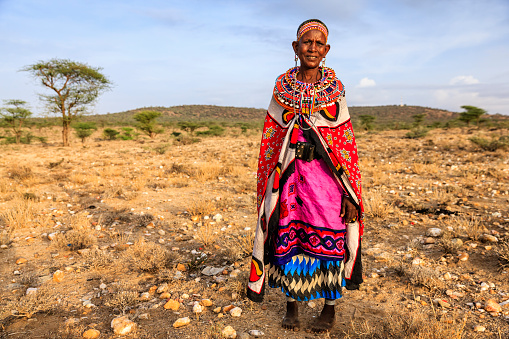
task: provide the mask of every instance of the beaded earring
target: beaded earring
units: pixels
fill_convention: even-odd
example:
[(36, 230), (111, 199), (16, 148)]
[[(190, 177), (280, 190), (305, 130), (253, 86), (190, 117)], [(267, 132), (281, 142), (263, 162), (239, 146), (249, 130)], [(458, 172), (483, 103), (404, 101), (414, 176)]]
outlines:
[(294, 57), (295, 61), (295, 67), (297, 67), (298, 57), (297, 53), (296, 55), (295, 53), (295, 59)]

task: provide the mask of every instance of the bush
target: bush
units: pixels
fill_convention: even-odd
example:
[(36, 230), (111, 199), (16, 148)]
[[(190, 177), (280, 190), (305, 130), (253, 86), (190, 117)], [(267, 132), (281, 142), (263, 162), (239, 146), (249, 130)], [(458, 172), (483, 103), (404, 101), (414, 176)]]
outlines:
[(423, 127), (419, 126), (413, 129), (404, 136), (407, 138), (412, 139), (416, 139), (424, 137), (427, 135), (430, 129)]
[(127, 266), (139, 271), (154, 272), (163, 268), (169, 267), (175, 258), (175, 255), (167, 249), (154, 243), (140, 239), (126, 250), (124, 254), (124, 259), (127, 263)]
[(104, 137), (109, 140), (115, 140), (119, 133), (117, 130), (109, 128), (105, 128), (103, 132)]
[(495, 151), (499, 149), (505, 149), (509, 148), (509, 136), (502, 136), (497, 139), (493, 138), (492, 140), (488, 140), (483, 138), (477, 137), (473, 137), (469, 139), (470, 141), (478, 146), (482, 149), (486, 151)]
[(122, 140), (133, 140), (135, 136), (133, 133), (133, 131), (134, 129), (130, 127), (123, 127), (122, 130), (123, 132), (124, 133), (119, 136)]
[(80, 122), (73, 125), (72, 126), (72, 127), (75, 131), (77, 137), (84, 143), (86, 138), (90, 136), (95, 130), (97, 130), (96, 124), (92, 122)]
[(208, 127), (209, 129), (205, 131), (200, 131), (196, 132), (197, 135), (204, 136), (219, 136), (223, 135), (224, 132), (224, 128), (220, 126), (216, 125), (213, 125)]

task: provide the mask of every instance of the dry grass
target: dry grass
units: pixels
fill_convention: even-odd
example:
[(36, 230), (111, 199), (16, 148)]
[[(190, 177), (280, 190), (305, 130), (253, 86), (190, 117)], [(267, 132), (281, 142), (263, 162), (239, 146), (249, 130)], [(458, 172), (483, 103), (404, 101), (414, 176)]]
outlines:
[(421, 286), (433, 290), (444, 288), (444, 284), (439, 278), (439, 273), (434, 269), (427, 267), (420, 266), (414, 265), (405, 265), (401, 264), (401, 265), (397, 270), (409, 279), (410, 283), (416, 286)]
[(509, 242), (503, 242), (505, 243), (501, 243), (496, 251), (497, 254), (499, 259), (499, 263), (502, 269), (504, 269), (509, 268)]
[(436, 315), (428, 315), (421, 311), (416, 312), (388, 314), (380, 324), (371, 327), (367, 322), (359, 325), (352, 321), (352, 331), (345, 332), (345, 338), (354, 339), (455, 339), (460, 339), (463, 335), (466, 322), (466, 319), (447, 319), (439, 320)]
[(464, 230), (469, 239), (476, 241), (480, 239), (478, 238), (483, 234), (487, 232), (487, 230), (483, 224), (482, 224), (480, 219), (474, 216), (467, 218), (463, 217), (458, 220), (458, 224), (464, 228)]
[(34, 175), (31, 167), (24, 165), (15, 165), (13, 166), (7, 170), (7, 176), (11, 179), (22, 181), (23, 180), (31, 179)]
[(253, 249), (255, 233), (250, 231), (246, 233), (238, 236), (233, 236), (228, 243), (227, 248), (227, 252), (229, 257), (234, 260), (239, 260), (247, 257), (251, 255)]
[(379, 191), (373, 190), (369, 190), (365, 192), (363, 201), (364, 203), (365, 213), (369, 216), (376, 218), (386, 218), (392, 210), (392, 204), (388, 200), (387, 194), (385, 194)]
[(126, 266), (141, 271), (150, 272), (154, 272), (160, 269), (165, 268), (170, 266), (175, 258), (175, 254), (171, 252), (166, 248), (151, 242), (147, 242), (143, 239), (139, 239), (124, 252), (123, 259), (126, 263)]
[(210, 224), (209, 222), (205, 222), (202, 224), (203, 225), (198, 227), (198, 229), (196, 233), (196, 237), (204, 246), (208, 246), (216, 242), (218, 236), (217, 225), (215, 224)]
[(113, 256), (110, 252), (98, 249), (99, 248), (93, 248), (86, 254), (84, 258), (87, 265), (94, 269), (98, 270), (107, 268), (111, 265), (115, 258)]
[(445, 253), (456, 254), (457, 254), (458, 250), (463, 246), (456, 240), (455, 242), (454, 238), (451, 233), (447, 232), (439, 239), (438, 244), (444, 249)]
[(12, 314), (13, 316), (30, 318), (37, 313), (51, 311), (57, 304), (58, 294), (46, 287), (39, 287), (36, 292), (21, 296), (18, 300), (13, 301), (4, 307), (4, 311), (0, 312), (0, 320), (2, 320), (6, 317)]
[(223, 171), (223, 169), (222, 165), (213, 163), (203, 163), (198, 166), (197, 170), (197, 174), (196, 178), (201, 181), (215, 180), (218, 176), (222, 175)]
[(211, 214), (215, 209), (215, 207), (213, 201), (207, 200), (200, 199), (196, 200), (192, 200), (189, 205), (187, 209), (188, 213), (192, 216), (203, 216)]
[(139, 298), (138, 296), (138, 292), (130, 290), (123, 290), (113, 294), (105, 304), (110, 307), (117, 308), (124, 313), (128, 307), (133, 306), (137, 303)]
[(12, 201), (14, 206), (2, 214), (0, 216), (3, 220), (5, 224), (9, 226), (11, 232), (14, 230), (21, 228), (32, 227), (34, 224), (34, 220), (37, 213), (37, 210), (34, 205), (34, 202), (29, 199), (17, 198)]
[(63, 249), (67, 249), (71, 251), (75, 251), (81, 249), (88, 248), (95, 244), (97, 241), (96, 237), (92, 235), (89, 230), (81, 229), (72, 229), (62, 234), (58, 234), (53, 241), (54, 245), (59, 248)]

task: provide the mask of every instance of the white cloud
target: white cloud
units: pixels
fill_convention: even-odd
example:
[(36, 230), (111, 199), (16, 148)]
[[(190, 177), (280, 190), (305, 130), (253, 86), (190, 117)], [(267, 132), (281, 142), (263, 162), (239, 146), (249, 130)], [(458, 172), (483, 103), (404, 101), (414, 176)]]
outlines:
[(461, 76), (457, 76), (451, 79), (450, 81), (450, 85), (469, 85), (478, 84), (479, 82), (479, 80), (470, 75), (466, 76), (462, 75)]
[(362, 78), (357, 86), (359, 88), (373, 87), (377, 85), (376, 84), (375, 80), (364, 77), (366, 78)]

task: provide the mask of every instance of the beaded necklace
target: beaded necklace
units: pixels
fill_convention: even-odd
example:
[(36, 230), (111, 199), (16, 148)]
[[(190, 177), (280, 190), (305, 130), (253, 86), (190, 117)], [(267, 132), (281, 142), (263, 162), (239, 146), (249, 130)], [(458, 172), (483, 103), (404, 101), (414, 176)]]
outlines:
[(340, 97), (344, 95), (344, 87), (340, 80), (336, 78), (335, 72), (331, 68), (325, 67), (320, 67), (320, 71), (322, 75), (321, 79), (314, 83), (307, 83), (297, 80), (296, 77), (300, 67), (293, 67), (276, 79), (275, 85), (273, 93), (274, 97), (282, 107), (289, 111), (293, 111), (300, 116), (303, 115), (309, 118), (314, 113), (324, 108), (329, 105), (333, 105)]

